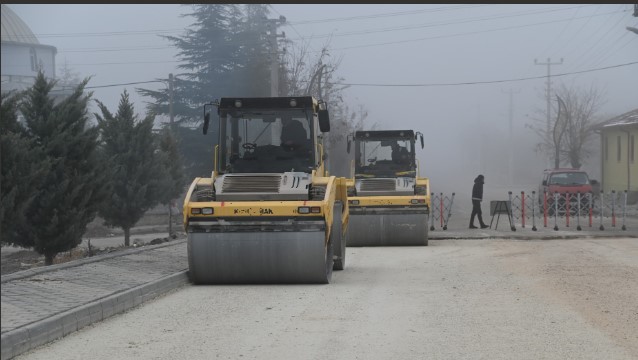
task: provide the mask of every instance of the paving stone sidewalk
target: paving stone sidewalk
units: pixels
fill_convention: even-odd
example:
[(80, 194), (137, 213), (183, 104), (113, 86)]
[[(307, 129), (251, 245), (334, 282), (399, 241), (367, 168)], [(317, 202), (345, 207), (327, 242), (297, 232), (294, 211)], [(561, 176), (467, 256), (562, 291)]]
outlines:
[(1, 297), (1, 359), (9, 359), (31, 349), (57, 339), (90, 324), (127, 310), (188, 282), (187, 269), (186, 240), (178, 240), (168, 243), (127, 250), (121, 252), (88, 258), (57, 265), (32, 269), (2, 276)]

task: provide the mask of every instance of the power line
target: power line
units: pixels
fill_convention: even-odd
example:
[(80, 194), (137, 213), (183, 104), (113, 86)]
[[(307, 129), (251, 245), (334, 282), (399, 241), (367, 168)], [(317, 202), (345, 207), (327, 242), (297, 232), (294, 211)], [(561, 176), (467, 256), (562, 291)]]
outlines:
[(638, 38), (634, 36), (635, 37), (628, 39), (630, 40), (624, 43), (621, 47), (614, 52), (610, 52), (604, 59), (600, 61), (597, 65), (604, 63), (606, 60), (617, 52), (623, 49), (630, 43)]
[(87, 66), (108, 65), (122, 65), (143, 64), (152, 64), (173, 63), (178, 63), (183, 61), (175, 60), (169, 60), (167, 61), (148, 61), (126, 62), (120, 62), (98, 63), (93, 63), (75, 64), (71, 63), (68, 65), (77, 66)]
[[(575, 69), (579, 68), (583, 66), (591, 59), (587, 57), (598, 44), (605, 38), (606, 38), (610, 31), (619, 26), (620, 22), (625, 18), (621, 16), (616, 23), (609, 27), (607, 31), (603, 35), (599, 37), (593, 45), (587, 47), (587, 49), (579, 56), (575, 57), (576, 61), (577, 62), (573, 65), (569, 67)], [(601, 32), (605, 25), (609, 23), (612, 18), (610, 17), (603, 23), (601, 25), (595, 33), (598, 34)]]
[[(361, 83), (336, 83), (337, 85), (352, 86), (388, 87), (424, 87), (447, 86), (476, 85), (512, 82), (541, 79), (546, 78), (546, 76), (533, 76), (535, 77), (530, 77), (511, 79), (500, 80), (482, 81), (470, 82), (448, 83), (413, 84), (395, 84)], [(591, 72), (627, 66), (638, 64), (638, 61), (628, 63), (598, 68), (566, 73), (554, 74), (553, 77), (573, 75), (582, 73)]]
[[(176, 33), (180, 32), (185, 30), (181, 28), (179, 29), (162, 29), (140, 30), (115, 31), (107, 32), (96, 32), (74, 33), (33, 34), (39, 39), (42, 38), (70, 37), (90, 37), (113, 36), (143, 35), (154, 35)], [(32, 38), (27, 35), (21, 35), (17, 34), (15, 36), (19, 37), (23, 37)]]
[[(437, 39), (460, 36), (469, 35), (506, 30), (542, 25), (567, 21), (569, 21), (572, 19), (563, 19), (561, 20), (556, 20), (536, 23), (521, 25), (498, 28), (479, 31), (474, 31), (452, 34), (443, 35), (426, 37), (413, 39), (393, 41), (388, 42), (368, 44), (353, 46), (336, 48), (332, 50), (346, 50), (350, 49), (370, 47), (415, 42), (419, 41)], [(625, 12), (623, 11), (617, 11), (613, 12), (607, 13), (591, 16), (599, 16), (608, 15), (614, 13)], [(582, 19), (586, 17), (575, 18), (578, 19)]]
[(617, 37), (615, 41), (605, 48), (604, 51), (600, 51), (599, 53), (594, 56), (592, 56), (592, 60), (591, 65), (594, 66), (600, 66), (603, 62), (602, 60), (607, 58), (609, 56), (616, 53), (619, 49), (624, 47), (624, 45), (618, 49), (612, 52), (612, 51), (620, 41), (624, 39), (629, 33), (625, 31), (621, 36)]
[(454, 6), (444, 7), (429, 9), (424, 9), (405, 11), (401, 12), (387, 13), (383, 13), (368, 15), (353, 16), (351, 17), (335, 18), (312, 20), (298, 21), (289, 23), (289, 25), (300, 25), (313, 24), (327, 22), (334, 22), (369, 19), (375, 18), (386, 17), (409, 15), (419, 14), (420, 13), (435, 12), (451, 10), (457, 10), (478, 7), (486, 6), (490, 4), (482, 4), (478, 5), (468, 5)]
[[(33, 34), (38, 38), (65, 37), (82, 37), (105, 36), (141, 35), (151, 35), (169, 33), (178, 33), (185, 30), (182, 28), (173, 28), (171, 29), (132, 30), (104, 32), (89, 32), (67, 33), (45, 33)], [(331, 22), (345, 21), (372, 18), (405, 15), (427, 12), (431, 12), (469, 8), (483, 6), (487, 5), (463, 5), (465, 6), (434, 8), (436, 9), (424, 9), (401, 12), (387, 13), (341, 18), (330, 18), (326, 19), (310, 20), (287, 23), (289, 26), (314, 23)], [(31, 36), (15, 34), (14, 36), (20, 37), (21, 36), (31, 38)], [(274, 8), (270, 5), (271, 8), (280, 15)]]
[[(579, 9), (586, 6), (594, 6), (592, 5), (581, 5), (579, 6), (556, 9), (544, 9), (510, 13), (492, 16), (465, 19), (453, 21), (415, 25), (390, 28), (372, 29), (351, 32), (332, 34), (323, 34), (310, 37), (303, 37), (292, 25), (291, 27), (297, 34), (299, 38), (294, 40), (308, 41), (312, 39), (324, 37), (339, 36), (364, 35), (382, 32), (399, 31), (428, 27), (444, 26), (472, 22), (491, 20), (502, 18), (530, 15), (541, 13), (561, 11), (573, 9)], [(566, 21), (566, 19), (504, 28), (443, 36), (376, 44), (372, 44), (350, 47), (338, 48), (333, 50), (342, 50), (354, 48), (382, 45), (423, 40), (433, 38), (446, 37), (510, 29), (513, 28), (546, 24), (555, 22), (570, 21), (583, 18), (576, 18), (572, 17)], [(118, 35), (154, 34), (159, 35), (159, 32), (169, 32), (174, 30), (172, 29), (159, 30), (126, 31), (116, 32), (90, 33), (52, 34), (39, 36), (103, 36)], [(119, 49), (126, 51), (165, 49), (171, 47), (149, 47), (143, 48), (136, 48), (88, 49), (84, 50), (80, 49), (66, 50), (60, 52), (93, 52), (120, 51)], [(272, 5), (271, 7), (275, 12), (279, 13)], [(609, 13), (600, 15), (608, 15)], [(341, 18), (344, 20), (348, 18)]]
[[(89, 32), (67, 33), (47, 33), (33, 34), (38, 38), (71, 37), (85, 37), (108, 36), (146, 35), (154, 35), (170, 33), (178, 33), (185, 30), (182, 28), (174, 28), (172, 29), (131, 30), (103, 32)], [(401, 12), (375, 14), (371, 15), (358, 16), (343, 18), (333, 18), (293, 22), (285, 24), (290, 26), (315, 23), (330, 22), (346, 21), (371, 18), (416, 14), (418, 13), (442, 11), (478, 7), (487, 5), (465, 5), (465, 6), (437, 8), (433, 9), (425, 9)], [(13, 36), (20, 37), (31, 38), (31, 35), (24, 35), (16, 34)], [(271, 8), (280, 15), (274, 8), (270, 5)]]
[[(581, 33), (582, 33), (583, 29), (589, 24), (590, 20), (594, 17), (604, 15), (608, 15), (606, 14), (596, 14), (600, 9), (602, 5), (603, 4), (599, 4), (592, 15), (586, 16), (587, 19), (583, 24), (578, 31), (574, 32), (572, 36), (561, 49), (564, 53), (564, 57), (568, 55), (569, 54), (565, 53), (567, 49), (571, 47), (572, 44), (575, 44), (574, 40), (577, 35)], [(573, 58), (571, 57), (566, 57), (569, 58)]]
[[(143, 35), (157, 35), (175, 33), (184, 31), (183, 27), (178, 29), (162, 29), (140, 30), (113, 31), (109, 32), (94, 32), (35, 34), (37, 38), (58, 37), (83, 37), (106, 36)], [(585, 7), (594, 5), (579, 5), (579, 6), (556, 9), (548, 8), (537, 10), (530, 10), (524, 11), (472, 19), (467, 19), (456, 22), (443, 23), (442, 25), (449, 25), (466, 22), (490, 20), (501, 18), (529, 15), (550, 12), (564, 11), (572, 9)], [(420, 12), (429, 12), (445, 10), (452, 8), (451, 6), (446, 8), (426, 9), (415, 11), (409, 11), (397, 13), (391, 13), (372, 15), (367, 16), (368, 17), (374, 17), (404, 15)], [(287, 23), (284, 25), (296, 25), (301, 23), (324, 22), (354, 20), (366, 17), (366, 16), (358, 16), (359, 17), (339, 18), (314, 20), (310, 20), (306, 22), (299, 22)], [(378, 32), (393, 31), (394, 29), (390, 28), (388, 29), (375, 29), (363, 30), (364, 34)], [(477, 7), (486, 5), (473, 5), (469, 6), (461, 6), (453, 9)], [(321, 34), (312, 38), (333, 36), (331, 34)], [(353, 35), (349, 33), (334, 35), (337, 36), (342, 36)], [(426, 25), (417, 25), (415, 28), (434, 25), (424, 24)], [(397, 30), (405, 30), (406, 26), (395, 29)], [(275, 12), (278, 12), (271, 6)]]
[(98, 86), (86, 87), (86, 89), (104, 88), (111, 87), (121, 86), (132, 85), (144, 84), (151, 83), (164, 83), (167, 81), (161, 80), (152, 80), (152, 81), (132, 82), (131, 83), (115, 84), (106, 85)]
[(364, 35), (384, 32), (399, 31), (441, 26), (454, 25), (474, 22), (487, 21), (539, 14), (553, 12), (563, 11), (576, 8), (580, 8), (592, 5), (581, 5), (579, 6), (557, 9), (547, 9), (522, 11), (486, 16), (462, 19), (451, 21), (444, 21), (413, 25), (408, 25), (397, 27), (361, 30), (334, 34), (326, 34), (316, 35), (313, 37), (318, 38), (332, 36), (338, 37), (340, 36)]
[[(284, 26), (289, 25), (293, 30), (299, 37), (303, 42), (303, 38), (302, 36), (293, 25), (287, 22), (287, 23), (284, 24)], [(284, 16), (276, 10), (272, 4), (269, 4), (269, 7), (279, 15), (282, 16)], [(306, 45), (312, 50), (316, 52), (318, 52), (317, 51), (313, 49), (309, 41), (306, 41)]]
[[(83, 89), (94, 89), (101, 88), (116, 87), (121, 86), (134, 85), (152, 83), (164, 83), (167, 81), (159, 80), (153, 80), (151, 81), (146, 81), (134, 82), (126, 83), (114, 84), (95, 86), (87, 86)], [(63, 89), (53, 89), (52, 92), (55, 91), (66, 91)]]
[(57, 52), (60, 53), (75, 53), (96, 52), (102, 52), (137, 51), (156, 50), (174, 48), (171, 46), (145, 46), (147, 47), (141, 46), (136, 47), (130, 47), (108, 48), (96, 48), (74, 49), (62, 49)]
[[(353, 86), (366, 86), (389, 87), (420, 87), (443, 86), (449, 86), (472, 85), (498, 83), (511, 82), (538, 79), (544, 78), (546, 76), (539, 76), (535, 77), (531, 77), (514, 79), (473, 82), (449, 83), (418, 84), (375, 84), (353, 83), (335, 83), (336, 85)], [(141, 84), (150, 83), (165, 83), (165, 80), (154, 80), (150, 81), (144, 81), (124, 83), (85, 87), (85, 89), (92, 89)], [(556, 74), (551, 76), (564, 76), (582, 73), (621, 67), (638, 64), (638, 61), (606, 67), (569, 73)]]
[(553, 42), (543, 51), (541, 53), (543, 56), (548, 53), (548, 51), (554, 47), (558, 42), (558, 40), (562, 37), (566, 30), (571, 24), (573, 19), (577, 15), (581, 8), (577, 8), (567, 24), (563, 27), (559, 35), (553, 38)]

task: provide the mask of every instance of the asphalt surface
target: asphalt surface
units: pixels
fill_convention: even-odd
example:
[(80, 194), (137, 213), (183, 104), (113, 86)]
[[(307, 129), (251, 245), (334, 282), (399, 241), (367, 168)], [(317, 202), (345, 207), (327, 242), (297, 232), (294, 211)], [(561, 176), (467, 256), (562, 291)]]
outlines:
[[(52, 266), (36, 268), (2, 276), (1, 299), (1, 359), (8, 359), (72, 333), (86, 326), (127, 310), (188, 283), (186, 241), (182, 239), (161, 244), (129, 249), (115, 253), (92, 257)], [(523, 240), (620, 237), (627, 238), (638, 238), (638, 219), (617, 219), (614, 227), (608, 217), (603, 219), (603, 231), (597, 219), (589, 227), (587, 221), (581, 221), (582, 230), (578, 230), (573, 218), (568, 227), (564, 219), (550, 220), (545, 228), (543, 221), (536, 221), (535, 232), (531, 223), (524, 225), (519, 222), (513, 224), (513, 231), (506, 214), (498, 219), (485, 216), (484, 220), (493, 227), (489, 229), (468, 229), (469, 219), (465, 218), (465, 214), (460, 214), (444, 228), (438, 220), (428, 234), (431, 240), (459, 239), (485, 239), (489, 238)], [(148, 234), (148, 238), (163, 237), (163, 234)], [(111, 241), (122, 241), (115, 236)]]

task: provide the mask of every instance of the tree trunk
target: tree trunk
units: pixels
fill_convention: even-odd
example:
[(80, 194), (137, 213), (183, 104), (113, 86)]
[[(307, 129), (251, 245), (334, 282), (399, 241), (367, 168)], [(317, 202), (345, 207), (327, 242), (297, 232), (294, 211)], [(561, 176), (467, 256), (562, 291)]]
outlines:
[(172, 209), (173, 201), (169, 201), (168, 208), (169, 218), (168, 237), (170, 238), (172, 234)]
[(124, 228), (125, 242), (124, 246), (129, 247), (130, 245), (130, 228)]
[(54, 253), (46, 253), (45, 256), (45, 266), (48, 266), (53, 264), (53, 260), (56, 254)]

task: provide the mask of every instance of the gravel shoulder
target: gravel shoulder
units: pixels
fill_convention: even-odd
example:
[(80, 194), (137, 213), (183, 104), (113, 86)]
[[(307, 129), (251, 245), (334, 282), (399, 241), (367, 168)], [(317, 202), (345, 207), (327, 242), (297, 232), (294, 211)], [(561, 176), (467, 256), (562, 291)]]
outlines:
[(214, 358), (237, 359), (418, 359), (638, 359), (638, 310), (634, 295), (638, 293), (638, 242), (634, 239), (601, 239), (517, 241), (496, 239), (431, 241), (429, 247), (348, 248), (348, 265), (344, 271), (335, 272), (330, 285), (187, 286), (130, 311), (86, 328), (56, 342), (34, 350), (15, 359), (113, 359), (207, 359)]

